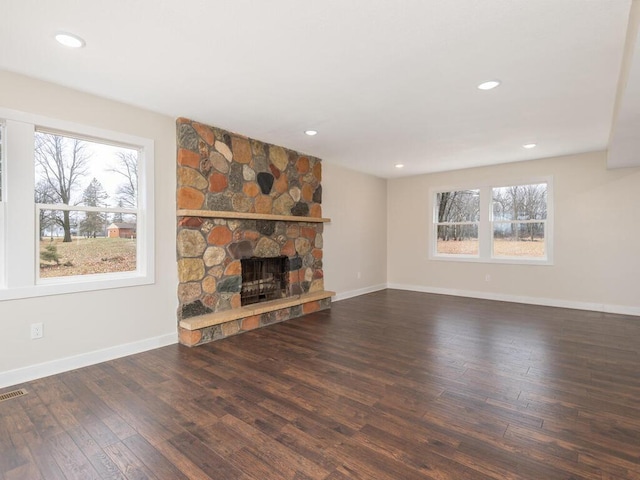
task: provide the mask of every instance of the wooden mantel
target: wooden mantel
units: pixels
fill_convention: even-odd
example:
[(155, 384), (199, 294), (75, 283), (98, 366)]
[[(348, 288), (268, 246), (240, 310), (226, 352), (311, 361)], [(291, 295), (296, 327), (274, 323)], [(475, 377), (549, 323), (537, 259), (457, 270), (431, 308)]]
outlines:
[(228, 211), (196, 210), (186, 209), (177, 209), (177, 217), (198, 217), (215, 218), (238, 219), (263, 220), (294, 222), (323, 223), (327, 223), (332, 221), (328, 218), (309, 217), (286, 215), (262, 214), (256, 213), (251, 213)]

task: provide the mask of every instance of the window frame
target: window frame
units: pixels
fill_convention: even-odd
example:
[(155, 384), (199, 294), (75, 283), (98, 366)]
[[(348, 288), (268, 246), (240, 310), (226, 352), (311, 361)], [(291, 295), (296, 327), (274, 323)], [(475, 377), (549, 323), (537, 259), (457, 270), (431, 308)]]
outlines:
[[(489, 183), (467, 184), (458, 184), (448, 187), (433, 187), (429, 189), (428, 208), (430, 217), (428, 223), (428, 260), (480, 263), (528, 265), (554, 265), (554, 189), (552, 176), (544, 176), (542, 177), (530, 177), (514, 179), (504, 178), (498, 179)], [(502, 187), (528, 185), (545, 183), (547, 187), (547, 217), (545, 221), (545, 256), (540, 258), (526, 257), (493, 256), (493, 213), (492, 209), (493, 195), (493, 189)], [(457, 254), (442, 254), (437, 252), (437, 193), (459, 191), (461, 190), (480, 190), (480, 218), (478, 224), (478, 233), (479, 255)], [(541, 219), (534, 222), (540, 223)]]
[[(0, 253), (4, 268), (0, 273), (0, 301), (14, 299), (82, 292), (151, 284), (155, 282), (154, 221), (154, 140), (124, 133), (13, 110), (0, 108), (0, 121), (5, 127), (3, 156), (3, 200), (0, 205)], [(38, 236), (38, 209), (44, 206), (34, 202), (35, 175), (35, 131), (59, 134), (90, 141), (137, 149), (139, 153), (138, 160), (138, 194), (136, 211), (137, 219), (137, 267), (135, 271), (57, 277), (44, 279), (39, 279)], [(57, 205), (56, 208), (75, 210), (87, 208), (73, 205)], [(108, 207), (99, 207), (100, 211), (109, 211)], [(9, 230), (8, 225), (17, 226)]]

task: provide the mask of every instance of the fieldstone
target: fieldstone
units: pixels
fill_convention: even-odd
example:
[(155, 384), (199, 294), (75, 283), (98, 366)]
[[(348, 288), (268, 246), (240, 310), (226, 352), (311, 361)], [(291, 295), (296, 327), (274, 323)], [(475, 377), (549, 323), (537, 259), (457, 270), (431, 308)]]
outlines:
[(242, 220), (230, 220), (226, 222), (228, 227), (231, 231), (234, 231), (243, 224)]
[(273, 175), (276, 179), (280, 178), (282, 172), (274, 165), (271, 162), (269, 165), (269, 169)]
[(300, 177), (299, 177), (304, 183), (308, 183), (314, 186), (316, 186), (319, 184), (316, 180), (314, 175), (310, 172), (306, 174)]
[(254, 251), (251, 242), (244, 240), (229, 245), (228, 250), (232, 257), (232, 258), (237, 259), (248, 258), (254, 255)]
[(311, 282), (313, 278), (313, 270), (310, 268), (306, 268), (304, 274), (304, 281), (307, 282)]
[(323, 248), (323, 238), (322, 234), (317, 233), (315, 239), (314, 244), (316, 248), (321, 249)]
[(295, 248), (294, 241), (292, 240), (287, 240), (281, 250), (281, 254), (286, 256), (289, 257), (294, 255), (295, 253)]
[(185, 148), (189, 150), (198, 151), (199, 141), (198, 134), (192, 126), (188, 124), (181, 124), (178, 128), (178, 147)]
[(266, 220), (260, 220), (256, 221), (256, 230), (263, 235), (268, 236), (270, 236), (274, 233), (275, 229), (275, 222)]
[(217, 151), (229, 162), (231, 162), (233, 158), (233, 154), (232, 154), (231, 150), (227, 144), (221, 141), (215, 141), (214, 146)]
[(208, 275), (214, 277), (215, 279), (219, 279), (222, 277), (224, 269), (221, 265), (217, 265), (212, 267), (208, 270)]
[(315, 259), (311, 253), (307, 253), (309, 254), (304, 255), (303, 260), (303, 267), (313, 267), (313, 266)]
[(288, 156), (285, 150), (281, 147), (272, 145), (269, 150), (269, 157), (271, 161), (279, 170), (283, 171), (287, 167), (288, 161)]
[(271, 196), (265, 195), (259, 195), (255, 200), (255, 209), (256, 213), (265, 214), (271, 214), (272, 210), (273, 200)]
[(216, 152), (212, 152), (209, 156), (209, 160), (214, 169), (222, 173), (228, 173), (229, 169), (229, 163), (224, 156), (220, 153)]
[(263, 194), (268, 195), (271, 191), (274, 182), (274, 178), (272, 174), (265, 172), (261, 172), (257, 174), (257, 181)]
[(322, 165), (320, 161), (316, 161), (312, 169), (312, 172), (315, 178), (318, 182), (321, 182), (322, 178)]
[(251, 139), (253, 140), (250, 140), (251, 150), (255, 160), (256, 155), (257, 156), (262, 156), (264, 157), (266, 155), (265, 150), (265, 144), (262, 142), (255, 140)]
[(313, 193), (312, 200), (313, 202), (318, 203), (322, 203), (322, 187), (320, 184), (315, 190)]
[(200, 137), (210, 146), (214, 144), (215, 138), (214, 133), (211, 127), (195, 122), (192, 125)]
[(324, 281), (321, 277), (320, 279), (312, 280), (312, 281), (309, 288), (309, 292), (311, 293), (321, 291), (325, 290), (324, 289)]
[(207, 210), (222, 211), (232, 211), (231, 196), (226, 193), (209, 193), (206, 197), (205, 205)]
[(293, 295), (293, 296), (302, 294), (303, 292), (301, 285), (298, 283), (297, 283), (291, 286), (291, 295)]
[(300, 231), (300, 235), (310, 240), (314, 240), (315, 238), (316, 233), (316, 229), (311, 226), (309, 225), (311, 224), (302, 224), (305, 226), (301, 226)]
[(217, 284), (215, 276), (207, 275), (202, 282), (202, 289), (205, 293), (209, 293), (210, 294), (215, 293), (217, 288), (216, 285)]
[(199, 298), (202, 293), (202, 289), (199, 282), (190, 282), (188, 283), (184, 283), (179, 285), (178, 290), (178, 295), (179, 299), (182, 304), (187, 304), (193, 302)]
[(180, 227), (185, 227), (198, 228), (203, 225), (204, 221), (203, 218), (199, 217), (181, 217), (181, 218), (178, 223), (179, 228)]
[(299, 202), (301, 197), (301, 191), (298, 187), (294, 187), (289, 190), (289, 193), (292, 198), (295, 202)]
[(217, 287), (218, 292), (223, 293), (239, 293), (241, 289), (242, 277), (238, 275), (234, 276), (230, 276), (224, 278), (218, 282)]
[(310, 216), (316, 218), (322, 218), (322, 208), (320, 204), (315, 203), (311, 205), (310, 212)]
[(250, 212), (252, 205), (252, 200), (243, 193), (235, 193), (232, 199), (232, 204), (234, 211), (239, 212)]
[(177, 157), (177, 161), (178, 165), (181, 165), (191, 167), (195, 169), (199, 168), (200, 164), (200, 157), (199, 153), (188, 150), (180, 147)]
[(298, 256), (290, 258), (289, 259), (289, 265), (290, 271), (294, 271), (298, 270), (302, 268), (302, 258)]
[(208, 243), (212, 245), (223, 246), (227, 245), (232, 239), (232, 232), (226, 227), (228, 226), (220, 225), (213, 228), (210, 232), (207, 239)]
[(297, 202), (291, 209), (291, 214), (295, 216), (304, 216), (308, 215), (309, 211), (309, 207), (307, 203), (299, 202)]
[(205, 270), (204, 263), (201, 259), (193, 258), (186, 258), (178, 260), (179, 282), (181, 283), (185, 283), (193, 281), (199, 281), (205, 276)]
[(291, 307), (290, 312), (291, 310), (291, 318), (294, 318), (299, 317), (303, 315), (303, 306), (301, 305), (298, 305)]
[(185, 319), (210, 313), (213, 311), (204, 305), (201, 300), (196, 301), (182, 306), (181, 317), (183, 319)]
[(243, 175), (243, 179), (246, 181), (254, 181), (256, 178), (256, 173), (250, 166), (245, 164), (242, 168)]
[(279, 176), (275, 182), (274, 186), (275, 190), (278, 194), (281, 194), (286, 193), (290, 186), (288, 180), (288, 176), (285, 174), (283, 174)]
[(200, 190), (207, 188), (208, 183), (205, 177), (201, 175), (198, 171), (191, 168), (179, 167), (177, 174), (178, 185), (183, 186), (188, 186)]
[(223, 338), (221, 330), (221, 325), (215, 325), (213, 326), (204, 328), (201, 330), (202, 334), (201, 338), (200, 343), (207, 343), (220, 338)]
[(200, 257), (206, 249), (207, 245), (205, 240), (200, 232), (197, 230), (182, 229), (178, 234), (177, 243), (178, 254), (182, 257)]
[(231, 165), (230, 171), (228, 177), (228, 181), (230, 189), (234, 192), (241, 192), (244, 181), (243, 182), (242, 169), (242, 165), (238, 163), (234, 162)]
[(228, 185), (228, 181), (226, 176), (217, 172), (210, 175), (208, 184), (210, 192), (214, 193), (218, 193), (224, 191)]
[(299, 225), (295, 223), (292, 223), (286, 226), (286, 233), (287, 237), (292, 238), (297, 238), (300, 234), (300, 229)]
[(258, 257), (275, 257), (280, 255), (280, 248), (277, 242), (267, 237), (262, 237), (258, 242), (255, 249), (255, 255)]
[(251, 149), (248, 139), (243, 137), (233, 136), (232, 139), (232, 147), (233, 157), (235, 161), (244, 164), (248, 164), (251, 160), (252, 156)]
[(289, 195), (285, 193), (278, 197), (273, 203), (273, 213), (279, 215), (291, 215), (291, 208), (293, 207), (294, 203), (293, 199)]
[(300, 283), (303, 293), (308, 293), (310, 286), (311, 282), (307, 281), (304, 281)]
[(200, 209), (205, 199), (205, 197), (203, 193), (191, 187), (182, 187), (178, 189), (177, 196), (177, 207), (180, 209)]
[(269, 170), (269, 164), (267, 159), (263, 156), (255, 156), (255, 153), (254, 156), (252, 163), (253, 170), (257, 172), (268, 172)]
[(312, 201), (314, 192), (313, 188), (310, 184), (306, 183), (302, 185), (302, 199), (308, 202)]
[(295, 239), (295, 248), (297, 253), (301, 256), (307, 255), (311, 250), (311, 245), (310, 241), (306, 238), (302, 237), (299, 237)]
[(223, 247), (213, 246), (206, 249), (203, 255), (203, 260), (206, 266), (210, 267), (221, 264), (226, 257), (226, 253)]
[(243, 193), (249, 197), (251, 197), (251, 198), (255, 197), (260, 193), (260, 189), (258, 185), (254, 182), (248, 182), (243, 185)]
[(206, 156), (201, 156), (200, 164), (199, 165), (199, 169), (202, 174), (208, 177), (211, 172), (213, 168), (207, 154), (204, 155)]
[(239, 308), (242, 306), (241, 295), (240, 293), (235, 293), (237, 294), (233, 294), (231, 298), (231, 307), (235, 309), (235, 308)]
[(308, 172), (310, 168), (309, 158), (305, 157), (301, 157), (297, 160), (296, 164), (296, 168), (299, 174), (304, 174)]
[(216, 307), (216, 311), (219, 311), (228, 310), (232, 308), (231, 304), (231, 300), (232, 294), (224, 293), (220, 294)]
[(226, 276), (241, 275), (241, 261), (239, 260), (235, 260), (230, 263), (229, 263), (225, 269), (224, 274)]
[(216, 294), (206, 294), (202, 299), (203, 304), (207, 307), (212, 308), (210, 309), (215, 309), (217, 302), (218, 298)]
[(240, 320), (233, 320), (235, 321), (228, 322), (221, 325), (222, 330), (222, 334), (226, 337), (234, 335), (240, 331)]

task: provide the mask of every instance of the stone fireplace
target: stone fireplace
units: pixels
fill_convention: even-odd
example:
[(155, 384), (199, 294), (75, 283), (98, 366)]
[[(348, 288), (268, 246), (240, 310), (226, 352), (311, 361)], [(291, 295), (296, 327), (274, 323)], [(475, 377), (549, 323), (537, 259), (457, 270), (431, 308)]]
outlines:
[(190, 347), (330, 307), (330, 298), (334, 292), (325, 291), (322, 265), (323, 227), (327, 219), (322, 218), (321, 160), (277, 146), (268, 144), (180, 117), (177, 121), (177, 213), (178, 221), (177, 252), (179, 276), (179, 306), (178, 313), (180, 342)]

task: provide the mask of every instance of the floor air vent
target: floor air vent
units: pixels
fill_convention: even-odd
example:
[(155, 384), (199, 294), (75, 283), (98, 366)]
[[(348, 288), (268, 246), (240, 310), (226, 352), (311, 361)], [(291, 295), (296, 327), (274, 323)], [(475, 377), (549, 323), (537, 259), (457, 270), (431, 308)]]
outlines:
[(23, 389), (8, 392), (0, 395), (0, 402), (4, 402), (4, 401), (23, 396), (27, 394), (27, 392)]

